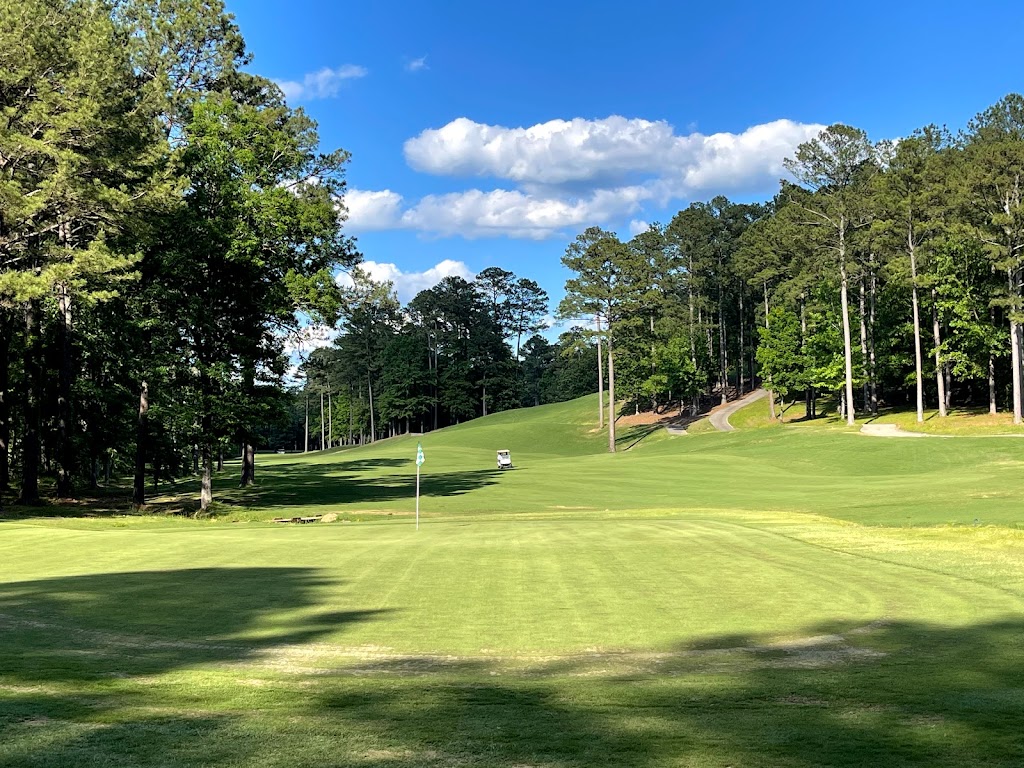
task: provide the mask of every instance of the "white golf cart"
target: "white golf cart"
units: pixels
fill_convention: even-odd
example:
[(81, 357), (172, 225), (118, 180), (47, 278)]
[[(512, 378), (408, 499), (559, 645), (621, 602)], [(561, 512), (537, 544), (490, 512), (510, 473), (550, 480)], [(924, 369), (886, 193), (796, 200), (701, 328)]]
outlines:
[(513, 467), (509, 450), (497, 450), (497, 467), (502, 470), (514, 468)]

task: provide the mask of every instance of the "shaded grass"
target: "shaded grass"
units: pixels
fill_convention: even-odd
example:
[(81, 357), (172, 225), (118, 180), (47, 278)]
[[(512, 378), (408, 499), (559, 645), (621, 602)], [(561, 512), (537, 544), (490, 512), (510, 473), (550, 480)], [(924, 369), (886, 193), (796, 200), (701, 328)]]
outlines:
[[(800, 515), (721, 513), (672, 514), (640, 519), (434, 523), (417, 533), (405, 525), (216, 528), (202, 527), (82, 531), (7, 524), (0, 554), (11, 567), (0, 586), (0, 764), (14, 766), (102, 765), (641, 766), (696, 765), (1016, 765), (1024, 756), (1017, 720), (1024, 697), (1021, 535), (996, 536), (993, 529), (871, 530)], [(961, 571), (967, 559), (978, 564), (969, 576)]]

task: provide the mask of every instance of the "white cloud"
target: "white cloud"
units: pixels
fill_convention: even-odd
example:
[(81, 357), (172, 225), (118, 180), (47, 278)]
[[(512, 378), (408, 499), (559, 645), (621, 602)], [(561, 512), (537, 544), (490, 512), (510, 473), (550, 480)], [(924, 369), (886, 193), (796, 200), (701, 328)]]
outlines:
[(314, 350), (331, 345), (338, 334), (337, 330), (332, 326), (307, 324), (300, 327), (285, 338), (284, 351), (286, 355), (293, 358), (297, 357), (304, 358)]
[(676, 201), (722, 193), (755, 192), (769, 188), (784, 172), (783, 161), (801, 143), (817, 135), (824, 126), (782, 120), (756, 125), (738, 133), (677, 135), (669, 123), (613, 116), (600, 120), (556, 120), (524, 128), (493, 127), (461, 117), (438, 129), (426, 130), (403, 145), (407, 161), (413, 169), (437, 175), (489, 177), (511, 182), (512, 188), (470, 189), (408, 201), (392, 190), (350, 190), (346, 197), (351, 231), (406, 229), (439, 236), (488, 237), (501, 236), (538, 239), (568, 236), (585, 227), (629, 221), (631, 235), (648, 227), (642, 215), (647, 203), (663, 208)]
[(556, 120), (527, 127), (510, 128), (483, 124), (461, 117), (438, 129), (429, 129), (404, 144), (407, 163), (416, 170), (439, 175), (496, 177), (527, 185), (564, 185), (585, 182), (616, 184), (643, 179), (663, 179), (679, 190), (705, 189), (713, 186), (732, 188), (772, 179), (782, 171), (782, 160), (802, 142), (816, 136), (824, 126), (781, 120), (754, 126), (739, 134), (730, 133), (677, 135), (669, 123), (613, 116), (599, 120)]
[(350, 214), (346, 227), (355, 233), (391, 229), (404, 229), (443, 236), (459, 235), (469, 238), (501, 236), (538, 240), (636, 212), (642, 202), (656, 197), (655, 189), (639, 186), (601, 189), (582, 197), (531, 194), (523, 191), (501, 189), (486, 191), (476, 189), (440, 195), (429, 195), (403, 209), (403, 198), (390, 190), (375, 192), (350, 189), (344, 198)]
[(349, 188), (344, 194), (343, 202), (347, 212), (346, 229), (354, 233), (395, 228), (400, 222), (403, 196), (389, 190), (369, 191)]
[[(392, 282), (400, 300), (405, 304), (421, 291), (433, 287), (446, 277), (457, 276), (471, 281), (475, 275), (464, 262), (448, 259), (444, 259), (435, 266), (419, 272), (406, 272), (393, 263), (369, 261), (360, 262), (359, 268), (377, 282)], [(345, 272), (338, 274), (338, 284), (348, 287), (352, 285), (351, 277)]]
[(411, 72), (416, 72), (424, 69), (428, 69), (427, 62), (427, 56), (424, 56), (414, 59), (408, 62), (405, 67), (406, 71)]
[(641, 233), (648, 231), (651, 225), (646, 221), (638, 219), (633, 219), (629, 222), (628, 229), (630, 236), (635, 236)]
[(368, 73), (367, 68), (357, 65), (347, 64), (334, 69), (325, 67), (315, 72), (305, 74), (301, 82), (289, 80), (276, 80), (275, 83), (281, 88), (287, 99), (296, 101), (331, 98), (337, 95), (343, 83), (347, 80), (365, 77)]

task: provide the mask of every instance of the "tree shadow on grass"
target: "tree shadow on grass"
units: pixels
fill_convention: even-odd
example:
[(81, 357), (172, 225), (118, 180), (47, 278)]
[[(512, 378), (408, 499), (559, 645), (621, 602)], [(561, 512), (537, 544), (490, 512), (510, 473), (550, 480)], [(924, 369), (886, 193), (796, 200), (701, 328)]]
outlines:
[[(257, 486), (251, 488), (231, 490), (218, 494), (218, 497), (251, 507), (322, 506), (331, 509), (344, 505), (360, 505), (401, 501), (408, 503), (414, 498), (416, 489), (416, 474), (411, 472), (368, 476), (358, 474), (368, 469), (353, 470), (350, 462), (339, 465), (287, 465), (264, 470)], [(420, 479), (420, 492), (422, 497), (450, 497), (472, 492), (497, 483), (501, 473), (498, 469), (480, 469), (464, 471), (424, 473)]]
[(252, 662), (272, 663), (283, 648), (313, 643), (357, 623), (374, 620), (388, 611), (357, 609), (322, 611), (321, 590), (332, 584), (314, 569), (254, 567), (111, 573), (0, 584), (0, 766), (235, 765), (254, 745), (234, 707), (230, 712), (205, 710), (203, 690), (174, 682), (176, 675), (218, 675)]
[(818, 641), (780, 646), (742, 635), (705, 639), (698, 650), (686, 643), (673, 655), (648, 660), (630, 671), (617, 671), (613, 659), (573, 659), (543, 666), (543, 674), (511, 675), (486, 664), (464, 668), (449, 676), (402, 677), (402, 660), (385, 682), (368, 689), (340, 679), (324, 682), (320, 707), (373, 730), (387, 755), (358, 763), (375, 767), (455, 765), (610, 766), (727, 765), (760, 766), (1018, 766), (1024, 763), (1024, 741), (1017, 722), (1024, 700), (1024, 621), (1013, 620), (960, 628), (908, 623), (877, 628), (854, 639), (837, 640), (822, 626), (807, 629)]
[[(309, 463), (286, 463), (267, 466), (258, 472), (256, 486), (238, 489), (235, 476), (221, 476), (214, 481), (214, 500), (222, 504), (251, 507), (325, 506), (329, 512), (342, 505), (360, 505), (401, 501), (410, 502), (415, 496), (416, 472), (377, 474), (373, 472), (412, 464), (410, 459), (368, 459), (351, 462), (317, 464)], [(137, 513), (131, 509), (128, 497), (111, 495), (105, 500), (59, 501), (40, 507), (9, 507), (0, 521), (42, 517), (108, 517), (135, 514), (194, 515), (198, 509), (198, 480), (190, 479), (176, 486), (174, 496), (155, 498)], [(450, 497), (472, 492), (496, 483), (501, 474), (496, 468), (463, 471), (423, 473), (420, 482), (420, 492), (423, 497)]]
[[(354, 765), (384, 768), (463, 766), (576, 766), (654, 768), (673, 765), (746, 766), (1020, 766), (1024, 761), (1019, 715), (1024, 702), (1024, 620), (1016, 618), (960, 628), (920, 623), (880, 624), (858, 629), (836, 624), (807, 627), (805, 641), (782, 644), (743, 634), (703, 638), (661, 654), (582, 654), (511, 669), (499, 659), (404, 656), (312, 673), (298, 671), (264, 687), (250, 687), (245, 668), (222, 668), (221, 688), (184, 688), (173, 679), (117, 698), (96, 683), (106, 671), (104, 655), (85, 654), (66, 694), (50, 689), (60, 677), (30, 686), (39, 676), (7, 670), (0, 677), (0, 762), (10, 766), (199, 765), (222, 767), (248, 765)], [(224, 627), (212, 626), (212, 613), (193, 626), (185, 609), (175, 608), (189, 638), (212, 629), (217, 639), (254, 624), (254, 617), (286, 609), (290, 591), (283, 589), (265, 603), (252, 597)], [(98, 600), (99, 626), (117, 625), (122, 612), (111, 598)], [(30, 649), (30, 637), (7, 638), (2, 655)], [(176, 663), (187, 667), (191, 654), (182, 649)], [(301, 636), (309, 628), (298, 627), (281, 636)], [(5, 589), (5, 605), (22, 595)], [(38, 581), (36, 595), (48, 590)]]
[[(243, 661), (279, 646), (310, 642), (354, 623), (370, 620), (382, 611), (352, 610), (326, 612), (318, 610), (319, 593), (330, 583), (312, 568), (209, 568), (64, 577), (0, 584), (0, 677), (31, 683), (55, 680), (93, 679), (97, 676), (157, 674), (193, 664)], [(22, 650), (17, 658), (9, 652), (13, 648)]]

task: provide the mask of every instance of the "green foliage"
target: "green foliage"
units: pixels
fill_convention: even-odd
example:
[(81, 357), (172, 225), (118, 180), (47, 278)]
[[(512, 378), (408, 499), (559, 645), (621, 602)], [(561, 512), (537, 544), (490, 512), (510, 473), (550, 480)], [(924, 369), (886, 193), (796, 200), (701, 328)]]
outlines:
[(767, 327), (759, 332), (759, 343), (756, 355), (763, 375), (770, 384), (773, 391), (785, 399), (790, 393), (803, 390), (808, 385), (807, 378), (808, 364), (803, 351), (803, 342), (800, 321), (796, 314), (784, 307), (774, 307), (768, 314)]

